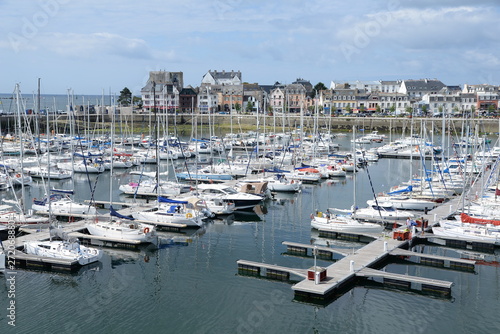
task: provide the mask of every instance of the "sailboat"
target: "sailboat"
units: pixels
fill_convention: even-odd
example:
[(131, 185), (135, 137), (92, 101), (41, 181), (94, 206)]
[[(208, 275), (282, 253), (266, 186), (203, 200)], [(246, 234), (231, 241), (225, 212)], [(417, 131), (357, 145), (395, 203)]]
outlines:
[[(48, 194), (51, 184), (50, 162), (51, 156), (48, 154), (47, 159), (49, 172), (47, 176), (46, 195), (42, 200), (35, 199), (33, 200), (32, 209), (42, 214), (65, 215), (70, 215), (74, 214), (79, 215), (95, 215), (98, 213), (96, 208), (94, 206), (76, 202), (68, 195), (73, 194), (73, 190), (65, 190), (51, 189), (50, 191), (54, 194)], [(50, 133), (48, 116), (47, 112), (46, 133)]]
[[(356, 173), (354, 173), (353, 180), (353, 205), (351, 210), (331, 209), (327, 209), (325, 215), (321, 212), (316, 212), (316, 214), (311, 214), (311, 225), (313, 228), (340, 232), (367, 233), (379, 233), (383, 231), (383, 226), (375, 223), (363, 222), (357, 219), (356, 196)], [(334, 214), (335, 211), (339, 212), (346, 211), (350, 214), (346, 215)], [(355, 127), (353, 127), (353, 138), (355, 138)], [(356, 155), (354, 152), (354, 160), (356, 160)], [(355, 153), (355, 146), (353, 143), (354, 151)]]
[(206, 217), (200, 213), (202, 212), (196, 209), (193, 203), (186, 201), (173, 200), (168, 198), (158, 197), (158, 204), (154, 209), (138, 211), (132, 213), (132, 217), (140, 221), (144, 221), (152, 223), (184, 224), (188, 227), (201, 227), (203, 223), (202, 219)]
[(98, 213), (96, 208), (93, 206), (76, 202), (67, 195), (68, 194), (64, 195), (60, 193), (55, 193), (48, 196), (41, 200), (34, 199), (32, 206), (32, 209), (39, 213), (49, 214), (49, 204), (54, 215), (62, 214), (67, 215), (75, 214), (90, 215), (94, 215)]
[(86, 265), (100, 260), (102, 256), (102, 251), (96, 248), (80, 245), (78, 239), (74, 240), (50, 241), (30, 241), (24, 243), (24, 251), (29, 254), (46, 257), (77, 261), (81, 266)]
[(320, 230), (326, 230), (340, 232), (363, 233), (379, 233), (383, 231), (384, 227), (380, 224), (374, 223), (362, 222), (347, 215), (339, 215), (331, 213), (328, 208), (326, 213), (319, 212), (315, 215), (311, 215), (311, 227)]
[[(150, 224), (136, 222), (134, 218), (122, 215), (115, 210), (111, 204), (109, 211), (109, 220), (99, 220), (97, 216), (95, 217), (93, 221), (89, 221), (86, 225), (88, 232), (93, 235), (115, 239), (130, 240), (136, 240), (145, 243), (157, 243), (158, 240), (155, 226)], [(112, 204), (113, 174), (113, 162), (111, 162), (110, 171), (110, 182), (109, 186), (110, 202)], [(114, 137), (114, 119), (115, 111), (113, 111), (112, 116), (111, 139)], [(111, 152), (114, 148), (113, 143), (111, 140)]]
[[(5, 225), (14, 223), (15, 226), (19, 226), (39, 224), (45, 224), (49, 223), (49, 218), (32, 214), (32, 212), (26, 213), (25, 210), (25, 195), (24, 185), (21, 186), (21, 196), (19, 199), (14, 191), (15, 200), (11, 200), (3, 199), (3, 202), (14, 205), (18, 209), (16, 210), (9, 205), (0, 205), (0, 224), (5, 224)], [(21, 102), (19, 84), (16, 84), (15, 90), (17, 107), (17, 116), (16, 120), (17, 124), (16, 128), (19, 137), (21, 150), (20, 151), (21, 158), (20, 162), (21, 174), (23, 170), (23, 140), (21, 116)], [(9, 185), (12, 189), (12, 184)]]

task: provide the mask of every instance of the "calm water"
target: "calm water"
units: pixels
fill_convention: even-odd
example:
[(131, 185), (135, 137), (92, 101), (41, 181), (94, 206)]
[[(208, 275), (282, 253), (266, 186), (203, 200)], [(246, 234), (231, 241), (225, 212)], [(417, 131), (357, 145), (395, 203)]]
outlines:
[[(16, 277), (16, 331), (7, 325), (7, 283), (0, 286), (0, 333), (281, 333), (498, 333), (500, 329), (500, 270), (498, 266), (478, 265), (474, 274), (407, 264), (391, 264), (386, 267), (387, 271), (453, 281), (452, 298), (444, 299), (372, 286), (357, 286), (325, 307), (295, 302), (291, 284), (238, 275), (236, 260), (244, 259), (300, 268), (309, 268), (314, 260), (284, 255), (286, 249), (281, 241), (312, 242), (323, 243), (311, 229), (309, 216), (311, 212), (329, 207), (349, 208), (353, 201), (353, 179), (348, 178), (339, 182), (327, 181), (315, 186), (305, 186), (303, 193), (280, 195), (262, 205), (258, 213), (239, 214), (224, 220), (213, 221), (200, 230), (188, 232), (190, 242), (156, 249), (144, 248), (139, 251), (107, 249), (100, 263), (73, 274), (18, 270)], [(376, 192), (384, 191), (409, 177), (409, 161), (383, 159), (368, 168)], [(363, 170), (357, 176), (357, 204), (362, 206), (373, 197), (367, 171)], [(96, 199), (109, 201), (109, 173), (90, 177), (91, 181), (97, 180)], [(84, 175), (78, 175), (75, 185), (77, 200), (88, 199), (90, 191)], [(459, 257), (458, 251), (425, 245), (423, 252)], [(115, 187), (130, 180), (129, 171), (117, 173), (113, 178)], [(39, 184), (28, 189), (28, 197), (41, 197), (43, 187)], [(363, 245), (342, 241), (332, 242), (347, 251)], [(113, 199), (125, 201), (118, 191), (114, 189)], [(72, 186), (67, 181), (53, 186), (62, 188)], [(330, 265), (328, 261), (319, 261), (320, 265)], [(499, 261), (494, 254), (488, 259)], [(172, 235), (164, 232), (165, 237)]]

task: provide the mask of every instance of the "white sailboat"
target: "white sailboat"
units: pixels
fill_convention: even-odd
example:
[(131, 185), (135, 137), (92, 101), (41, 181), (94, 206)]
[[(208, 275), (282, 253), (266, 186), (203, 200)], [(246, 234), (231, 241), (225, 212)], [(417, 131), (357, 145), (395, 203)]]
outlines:
[(76, 261), (83, 266), (100, 260), (102, 256), (102, 251), (96, 248), (83, 246), (76, 240), (74, 241), (35, 241), (25, 242), (24, 247), (24, 251), (28, 254), (46, 257)]
[(321, 230), (326, 230), (338, 232), (365, 233), (378, 233), (382, 232), (384, 228), (382, 225), (375, 223), (361, 222), (349, 216), (336, 215), (331, 213), (327, 210), (326, 214), (320, 213), (315, 214), (317, 215), (312, 215), (311, 226), (316, 229)]

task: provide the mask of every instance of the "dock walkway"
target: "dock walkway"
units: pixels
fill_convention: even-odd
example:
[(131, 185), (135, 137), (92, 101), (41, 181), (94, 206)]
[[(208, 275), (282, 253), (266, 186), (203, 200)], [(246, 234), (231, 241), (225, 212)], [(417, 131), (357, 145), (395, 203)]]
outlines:
[(379, 238), (354, 252), (327, 267), (326, 277), (330, 279), (317, 284), (312, 280), (304, 280), (291, 287), (296, 292), (323, 296), (328, 295), (335, 289), (344, 285), (356, 276), (356, 272), (364, 268), (374, 264), (384, 259), (389, 253), (389, 252), (409, 242), (386, 238), (382, 239)]

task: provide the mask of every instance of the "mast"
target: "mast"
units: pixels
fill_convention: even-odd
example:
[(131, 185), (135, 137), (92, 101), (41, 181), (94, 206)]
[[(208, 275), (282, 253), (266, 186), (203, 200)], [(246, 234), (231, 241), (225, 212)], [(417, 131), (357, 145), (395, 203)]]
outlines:
[[(35, 129), (37, 134), (38, 142), (37, 149), (39, 153), (41, 152), (40, 147), (40, 132), (39, 128), (40, 118), (40, 108), (41, 110), (40, 103), (40, 78), (38, 78), (37, 100), (36, 114), (37, 120), (37, 121), (35, 125)], [(46, 114), (48, 114), (48, 110), (46, 110)]]
[(356, 161), (357, 157), (356, 156), (356, 144), (354, 140), (355, 140), (356, 136), (356, 127), (357, 126), (353, 125), (353, 158), (354, 162), (353, 181), (353, 204), (351, 208), (352, 213), (355, 213), (356, 211), (356, 173), (357, 175), (356, 168)]
[[(47, 180), (48, 196), (47, 194), (48, 205), (49, 223), (53, 222), (52, 221), (52, 217), (51, 202), (50, 198), (51, 184), (51, 178), (50, 171), (51, 173), (50, 158), (50, 138), (49, 133), (50, 135), (49, 118), (49, 114), (50, 113), (46, 112), (46, 122), (47, 152)], [(39, 89), (40, 87), (40, 78), (39, 80)], [(54, 107), (55, 109), (55, 105), (54, 103)]]
[[(20, 162), (22, 179), (24, 177), (23, 174), (24, 169), (23, 166), (24, 147), (23, 138), (22, 128), (21, 115), (21, 107), (20, 98), (21, 100), (19, 84), (16, 84), (15, 89), (16, 95), (17, 117), (17, 132), (19, 137), (20, 151)], [(21, 209), (21, 213), (24, 217), (25, 211), (25, 191), (24, 182), (21, 182), (21, 203), (20, 207)]]
[(159, 155), (159, 142), (158, 144), (159, 136), (159, 122), (156, 105), (156, 83), (154, 80), (152, 85), (153, 91), (153, 110), (155, 118), (155, 126), (154, 137), (156, 160), (156, 182), (157, 204), (159, 208), (159, 203), (158, 198), (160, 193), (159, 192), (159, 164), (160, 166), (159, 160), (160, 162)]

